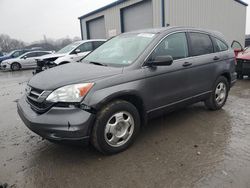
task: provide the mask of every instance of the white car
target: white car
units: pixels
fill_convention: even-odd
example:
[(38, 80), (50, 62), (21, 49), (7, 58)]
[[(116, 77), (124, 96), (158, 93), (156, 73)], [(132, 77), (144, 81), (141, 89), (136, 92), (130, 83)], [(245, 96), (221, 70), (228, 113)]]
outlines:
[(97, 39), (95, 40), (90, 40), (78, 41), (70, 44), (65, 47), (54, 54), (44, 56), (40, 58), (37, 58), (37, 68), (36, 73), (40, 72), (45, 69), (60, 65), (79, 61), (91, 52), (107, 41), (104, 39)]
[(26, 68), (35, 68), (37, 67), (36, 58), (42, 56), (47, 55), (52, 53), (53, 52), (45, 51), (30, 51), (32, 52), (28, 52), (16, 58), (5, 60), (1, 63), (1, 68), (4, 70), (10, 70), (15, 71)]

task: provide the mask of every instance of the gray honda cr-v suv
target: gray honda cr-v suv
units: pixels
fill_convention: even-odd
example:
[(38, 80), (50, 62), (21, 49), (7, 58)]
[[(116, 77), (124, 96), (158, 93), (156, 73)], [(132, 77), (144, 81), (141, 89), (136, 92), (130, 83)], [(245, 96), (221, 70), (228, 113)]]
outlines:
[(141, 125), (146, 123), (148, 119), (193, 103), (204, 101), (208, 109), (215, 110), (222, 108), (227, 99), (230, 88), (236, 81), (234, 52), (219, 33), (199, 29), (179, 27), (170, 27), (166, 28), (137, 31), (122, 34), (110, 40), (90, 54), (80, 63), (64, 65), (45, 71), (35, 76), (30, 80), (26, 89), (26, 95), (18, 101), (18, 112), (27, 127), (36, 133), (49, 140), (78, 140), (90, 142), (100, 151), (106, 154), (111, 154), (123, 151), (135, 140)]

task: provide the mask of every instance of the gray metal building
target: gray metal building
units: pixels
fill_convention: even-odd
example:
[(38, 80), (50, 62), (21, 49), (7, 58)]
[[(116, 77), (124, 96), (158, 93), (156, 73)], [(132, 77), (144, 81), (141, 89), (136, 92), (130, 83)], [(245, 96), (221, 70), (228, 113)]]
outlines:
[(249, 47), (250, 45), (250, 35), (246, 35), (245, 40), (245, 47)]
[(245, 40), (246, 16), (247, 4), (240, 0), (119, 0), (115, 2), (85, 15), (79, 17), (82, 37), (83, 39), (104, 38), (109, 38), (124, 32), (140, 29), (156, 27), (175, 26), (189, 26), (207, 29), (216, 30), (224, 34), (229, 42), (236, 40), (244, 44)]

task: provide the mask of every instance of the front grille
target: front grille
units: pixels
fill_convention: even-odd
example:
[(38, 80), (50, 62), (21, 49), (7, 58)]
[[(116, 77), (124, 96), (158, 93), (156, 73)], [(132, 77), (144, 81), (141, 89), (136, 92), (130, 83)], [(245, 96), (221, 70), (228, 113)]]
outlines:
[(30, 88), (29, 91), (26, 91), (27, 99), (27, 101), (30, 105), (33, 110), (38, 113), (44, 113), (50, 109), (53, 105), (53, 103), (46, 101), (46, 99), (51, 92), (49, 91), (45, 91), (38, 89), (34, 88)]
[(239, 72), (244, 72), (244, 69), (250, 69), (250, 60), (238, 59), (237, 60), (236, 71)]

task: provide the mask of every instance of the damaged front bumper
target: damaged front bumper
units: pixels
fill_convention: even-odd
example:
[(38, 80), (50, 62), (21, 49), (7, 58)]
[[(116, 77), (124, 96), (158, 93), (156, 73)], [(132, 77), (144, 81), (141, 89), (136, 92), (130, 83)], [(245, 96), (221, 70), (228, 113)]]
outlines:
[(38, 114), (32, 110), (30, 106), (27, 102), (25, 96), (19, 100), (17, 105), (18, 109), (18, 113), (21, 118), (27, 127), (34, 132), (44, 138), (50, 140), (55, 140), (62, 141), (69, 140), (73, 141), (80, 140), (88, 144), (91, 128), (94, 122), (95, 116), (94, 114), (90, 113), (79, 108), (73, 107), (69, 108), (53, 107), (47, 112), (42, 114)]
[(34, 72), (33, 73), (33, 74), (37, 74), (43, 71), (51, 68), (57, 66), (53, 61), (40, 60), (38, 59), (36, 60), (37, 62), (37, 66)]

